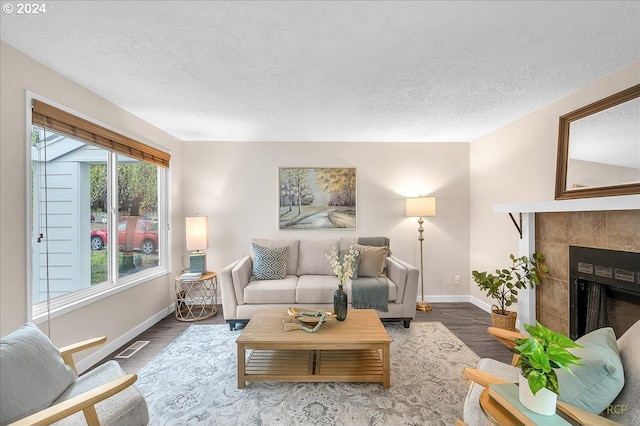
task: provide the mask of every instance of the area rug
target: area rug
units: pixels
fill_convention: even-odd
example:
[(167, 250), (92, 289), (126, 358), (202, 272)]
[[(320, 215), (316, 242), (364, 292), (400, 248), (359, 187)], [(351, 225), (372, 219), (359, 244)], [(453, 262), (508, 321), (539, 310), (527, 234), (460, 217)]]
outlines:
[(137, 385), (147, 400), (150, 414), (150, 425), (342, 425), (346, 426), (411, 425), (453, 425), (456, 418), (462, 418), (463, 403), (468, 387), (461, 376), (462, 369), (467, 366), (475, 366), (480, 358), (439, 322), (414, 323), (406, 330), (401, 323), (389, 323), (384, 325), (392, 339), (391, 350), (391, 388), (386, 390), (380, 384), (364, 383), (265, 383), (249, 382), (244, 389), (237, 389), (235, 341), (241, 331), (230, 331), (227, 325), (192, 325), (139, 372)]

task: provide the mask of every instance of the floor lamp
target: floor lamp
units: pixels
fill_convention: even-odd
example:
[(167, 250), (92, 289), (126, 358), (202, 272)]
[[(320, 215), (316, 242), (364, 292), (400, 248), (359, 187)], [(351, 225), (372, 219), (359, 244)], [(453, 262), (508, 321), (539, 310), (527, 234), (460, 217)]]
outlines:
[(423, 225), (424, 221), (423, 217), (431, 217), (436, 216), (436, 197), (424, 197), (409, 198), (406, 199), (406, 217), (418, 217), (418, 229), (419, 235), (418, 239), (420, 243), (420, 269), (421, 291), (421, 301), (417, 302), (416, 309), (420, 311), (431, 311), (431, 306), (424, 299), (424, 283), (423, 260), (423, 232), (424, 230)]

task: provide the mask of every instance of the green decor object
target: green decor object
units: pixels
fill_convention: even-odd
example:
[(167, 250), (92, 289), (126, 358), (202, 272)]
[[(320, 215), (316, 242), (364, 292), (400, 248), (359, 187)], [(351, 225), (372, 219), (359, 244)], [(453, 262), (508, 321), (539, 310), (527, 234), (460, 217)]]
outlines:
[[(330, 315), (330, 313), (318, 311), (319, 312), (299, 312), (295, 314), (289, 316), (284, 322), (284, 327), (286, 331), (298, 330), (300, 329), (307, 332), (312, 333), (317, 332), (320, 327)], [(302, 324), (292, 322), (293, 318), (301, 321), (305, 321), (305, 319), (311, 319), (318, 320), (314, 327), (308, 327)]]
[(343, 289), (343, 285), (339, 283), (338, 289), (334, 293), (334, 311), (336, 315), (336, 319), (339, 321), (343, 321), (346, 319), (348, 307), (348, 297), (347, 293)]
[(537, 322), (535, 326), (525, 324), (524, 327), (531, 337), (516, 340), (517, 346), (513, 349), (515, 353), (520, 355), (515, 367), (520, 367), (522, 375), (527, 379), (529, 387), (535, 396), (541, 389), (545, 388), (558, 395), (559, 393), (558, 379), (555, 370), (559, 368), (574, 376), (574, 374), (569, 367), (571, 364), (583, 366), (579, 358), (569, 352), (567, 348), (583, 348), (564, 334), (554, 332)]
[[(495, 275), (487, 272), (472, 271), (472, 275), (474, 280), (482, 291), (486, 292), (486, 295), (496, 300), (497, 305), (492, 311), (499, 316), (510, 317), (509, 326), (503, 326), (502, 324), (493, 322), (493, 326), (515, 330), (515, 319), (516, 313), (506, 309), (513, 304), (518, 302), (518, 291), (528, 287), (533, 288), (540, 284), (540, 273), (548, 273), (548, 269), (542, 263), (545, 259), (543, 255), (539, 253), (533, 253), (530, 260), (527, 256), (517, 257), (510, 253), (511, 266), (501, 269), (495, 269)], [(492, 321), (494, 321), (494, 316), (492, 313)]]

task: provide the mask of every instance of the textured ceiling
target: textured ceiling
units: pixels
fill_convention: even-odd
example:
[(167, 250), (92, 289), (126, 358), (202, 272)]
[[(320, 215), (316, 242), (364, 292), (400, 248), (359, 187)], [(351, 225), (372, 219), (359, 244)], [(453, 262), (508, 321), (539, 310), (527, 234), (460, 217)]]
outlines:
[(371, 1), (223, 2), (189, 1), (47, 1), (45, 15), (31, 16), (1, 13), (1, 39), (67, 77), (182, 140), (235, 141), (470, 141), (640, 59), (640, 1), (591, 1), (401, 2)]

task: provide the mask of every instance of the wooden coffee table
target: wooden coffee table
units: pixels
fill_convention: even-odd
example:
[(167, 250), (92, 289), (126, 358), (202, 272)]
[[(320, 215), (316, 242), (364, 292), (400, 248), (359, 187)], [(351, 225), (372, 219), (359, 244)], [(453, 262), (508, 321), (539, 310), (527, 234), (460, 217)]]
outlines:
[(259, 381), (304, 382), (381, 382), (384, 388), (390, 388), (390, 339), (375, 310), (350, 309), (346, 321), (327, 320), (316, 333), (308, 333), (302, 330), (284, 331), (283, 320), (289, 316), (284, 311), (262, 311), (255, 314), (237, 339), (238, 388), (244, 388), (246, 382)]

